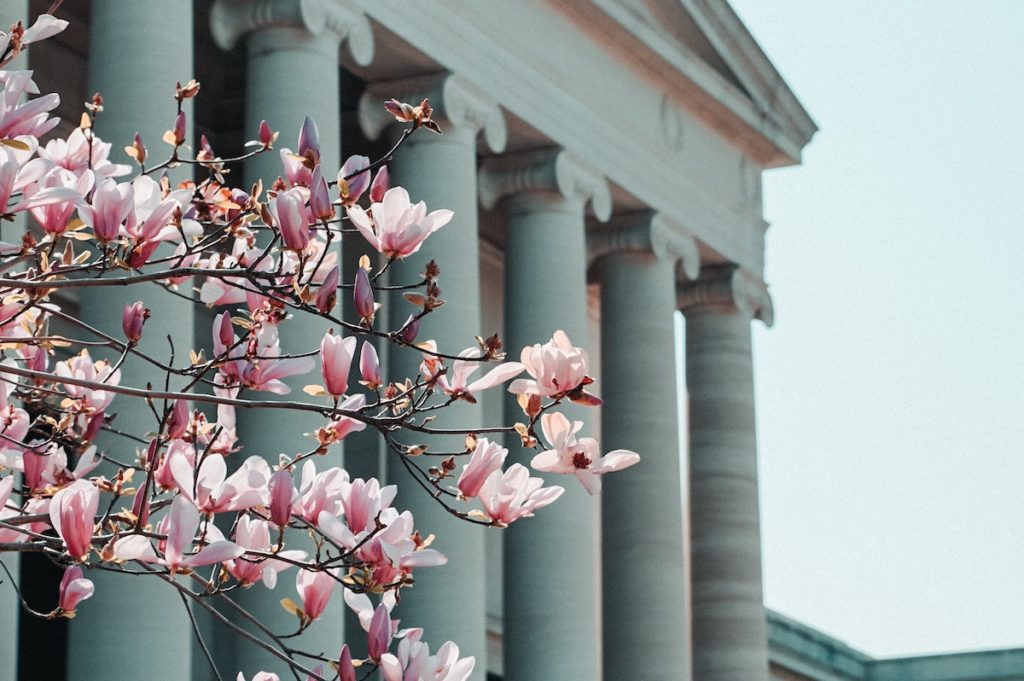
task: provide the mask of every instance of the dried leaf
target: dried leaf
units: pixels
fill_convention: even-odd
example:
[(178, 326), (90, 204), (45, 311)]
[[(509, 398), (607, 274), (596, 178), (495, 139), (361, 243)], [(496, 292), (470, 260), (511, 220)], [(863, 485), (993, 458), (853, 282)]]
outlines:
[(315, 396), (327, 396), (329, 394), (323, 386), (319, 385), (312, 384), (310, 385), (306, 385), (303, 389), (304, 392), (310, 395)]

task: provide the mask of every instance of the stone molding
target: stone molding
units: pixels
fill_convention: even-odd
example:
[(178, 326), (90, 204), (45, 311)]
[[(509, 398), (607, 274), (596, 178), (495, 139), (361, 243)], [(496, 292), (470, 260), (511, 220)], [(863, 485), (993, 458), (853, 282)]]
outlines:
[(696, 279), (700, 271), (700, 255), (696, 240), (676, 221), (663, 214), (651, 211), (618, 216), (606, 225), (589, 227), (587, 236), (588, 258), (592, 264), (609, 254), (625, 251), (648, 253), (676, 264), (684, 279)]
[(340, 43), (344, 42), (357, 63), (364, 66), (372, 62), (374, 54), (374, 42), (372, 29), (368, 17), (349, 0), (216, 0), (210, 11), (210, 29), (215, 42), (223, 50), (231, 50), (242, 37), (251, 32), (275, 28), (288, 28), (304, 31), (315, 37), (330, 33), (336, 35)]
[(755, 276), (733, 265), (705, 267), (697, 279), (680, 285), (677, 289), (677, 298), (678, 308), (685, 313), (690, 309), (707, 307), (718, 308), (728, 311), (737, 311), (751, 318), (760, 320), (768, 327), (772, 326), (774, 317), (773, 304), (766, 284)]
[(417, 105), (423, 99), (429, 99), (434, 111), (433, 118), (441, 123), (443, 129), (445, 123), (455, 128), (468, 129), (476, 133), (482, 132), (488, 147), (495, 152), (503, 151), (507, 141), (507, 129), (504, 114), (495, 101), (466, 79), (455, 74), (441, 73), (392, 81), (381, 81), (369, 85), (361, 97), (358, 106), (358, 120), (363, 131), (370, 139), (377, 139), (389, 125), (397, 121), (384, 109), (383, 102), (392, 98)]
[(570, 201), (577, 201), (584, 206), (589, 201), (597, 218), (605, 223), (611, 216), (611, 198), (609, 186), (604, 177), (588, 170), (566, 150), (554, 148), (510, 154), (487, 159), (482, 163), (479, 173), (478, 188), (481, 205), (488, 210), (493, 209), (503, 198), (532, 193), (545, 193), (555, 195)]

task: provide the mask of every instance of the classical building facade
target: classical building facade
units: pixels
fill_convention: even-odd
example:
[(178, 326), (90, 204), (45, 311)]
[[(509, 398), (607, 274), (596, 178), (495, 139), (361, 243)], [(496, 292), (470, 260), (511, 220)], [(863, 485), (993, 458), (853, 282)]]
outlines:
[[(596, 501), (573, 486), (557, 506), (502, 533), (455, 524), (424, 495), (408, 494), (400, 501), (442, 538), (450, 565), (425, 572), (400, 607), (403, 621), (426, 626), (432, 641), (453, 640), (478, 660), (474, 680), (553, 681), (625, 680), (897, 679), (822, 667), (778, 617), (766, 619), (762, 598), (751, 323), (771, 323), (772, 307), (765, 281), (761, 177), (767, 169), (795, 164), (817, 128), (725, 0), (215, 0), (67, 0), (59, 12), (74, 23), (67, 32), (30, 50), (39, 88), (61, 93), (65, 130), (78, 119), (81, 103), (98, 90), (107, 103), (96, 130), (118, 150), (137, 130), (154, 148), (170, 121), (172, 84), (195, 76), (204, 86), (188, 120), (220, 150), (238, 149), (264, 119), (290, 139), (308, 114), (318, 122), (325, 166), (337, 166), (346, 155), (385, 150), (396, 131), (380, 104), (390, 96), (409, 101), (430, 97), (445, 135), (415, 135), (391, 165), (393, 179), (430, 206), (453, 209), (457, 218), (397, 271), (413, 277), (429, 257), (437, 257), (451, 302), (423, 334), (448, 347), (464, 348), (471, 332), (500, 332), (511, 349), (548, 338), (557, 327), (592, 349), (605, 406), (589, 418), (607, 448), (626, 447), (642, 452), (643, 464), (609, 479)], [(33, 661), (45, 655), (55, 679), (212, 679), (175, 595), (149, 583), (115, 589), (99, 574), (96, 597), (68, 627), (20, 619), (10, 589), (0, 591), (0, 679), (35, 679)], [(240, 417), (243, 442), (258, 442), (268, 457), (291, 450), (302, 423)], [(205, 339), (210, 320), (180, 301), (168, 300), (146, 333)], [(273, 661), (206, 622), (208, 644), (224, 670), (272, 668)], [(345, 443), (350, 472), (401, 482), (371, 436)], [(338, 606), (306, 637), (308, 646), (338, 650), (346, 617)], [(105, 298), (76, 301), (85, 317), (100, 327), (118, 324), (109, 311), (121, 309), (114, 291)], [(495, 423), (515, 405), (494, 397), (462, 415), (462, 423)], [(277, 595), (246, 594), (249, 607), (267, 622), (283, 621)], [(46, 11), (48, 1), (0, 0), (4, 22)], [(278, 159), (267, 154), (239, 170), (247, 180), (276, 177)], [(47, 566), (25, 560), (22, 585), (30, 594)], [(685, 391), (673, 371), (678, 342), (685, 358)], [(688, 395), (688, 430), (680, 439), (679, 395)], [(413, 369), (419, 358), (388, 357), (391, 371)], [(405, 313), (392, 305), (383, 311), (397, 327)], [(685, 338), (675, 337), (676, 312), (685, 314)], [(866, 669), (864, 659), (850, 653), (850, 669)], [(342, 248), (349, 269), (361, 251)], [(300, 328), (292, 341), (309, 342)]]

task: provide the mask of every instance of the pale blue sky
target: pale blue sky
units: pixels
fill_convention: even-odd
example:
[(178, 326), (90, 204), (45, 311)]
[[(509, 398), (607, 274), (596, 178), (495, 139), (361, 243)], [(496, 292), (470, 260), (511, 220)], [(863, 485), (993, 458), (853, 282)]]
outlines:
[(769, 606), (823, 630), (871, 654), (883, 656), (1024, 645), (1024, 78), (1024, 1), (733, 0), (732, 4), (820, 126), (801, 167), (768, 172), (764, 194), (769, 230), (767, 274), (776, 308), (776, 328), (755, 332), (766, 597)]

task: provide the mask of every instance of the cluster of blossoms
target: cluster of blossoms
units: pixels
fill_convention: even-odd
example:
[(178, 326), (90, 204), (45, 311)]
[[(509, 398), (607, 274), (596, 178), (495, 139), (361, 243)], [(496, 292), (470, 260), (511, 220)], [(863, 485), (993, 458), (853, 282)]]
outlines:
[[(219, 157), (204, 136), (193, 159), (185, 156), (187, 122), (182, 104), (201, 89), (195, 80), (175, 88), (178, 109), (163, 140), (171, 147), (167, 160), (147, 167), (150, 152), (138, 134), (125, 151), (139, 169), (111, 161), (111, 144), (98, 139), (91, 124), (103, 113), (101, 96), (88, 103), (80, 125), (63, 139), (40, 140), (56, 126), (57, 95), (39, 95), (28, 71), (0, 71), (0, 219), (27, 223), (20, 239), (0, 243), (0, 551), (37, 551), (64, 568), (57, 607), (41, 616), (70, 617), (95, 592), (89, 571), (146, 571), (199, 604), (238, 588), (277, 588), (281, 573), (294, 572), (294, 599), (283, 599), (299, 634), (319, 618), (338, 589), (367, 632), (368, 658), (354, 661), (347, 646), (311, 670), (282, 650), (280, 657), (310, 679), (356, 680), (356, 667), (372, 664), (386, 681), (465, 681), (475, 664), (448, 641), (432, 652), (420, 628), (400, 628), (391, 613), (418, 570), (447, 562), (417, 528), (411, 512), (393, 507), (396, 488), (316, 462), (350, 434), (370, 428), (378, 431), (388, 447), (451, 513), (467, 521), (503, 528), (555, 502), (564, 491), (530, 472), (574, 474), (591, 494), (598, 492), (602, 475), (637, 463), (638, 455), (621, 449), (601, 456), (597, 441), (578, 435), (583, 425), (556, 411), (566, 401), (595, 406), (586, 354), (559, 330), (550, 341), (523, 349), (519, 362), (505, 361), (496, 335), (452, 356), (418, 337), (421, 319), (440, 306), (439, 267), (429, 262), (422, 281), (396, 286), (415, 309), (398, 329), (382, 328), (376, 320), (380, 278), (394, 261), (415, 255), (426, 239), (452, 219), (451, 210), (429, 210), (391, 182), (386, 164), (352, 155), (335, 175), (323, 168), (316, 124), (306, 119), (294, 149), (280, 148), (281, 176), (266, 189), (260, 181), (246, 190), (227, 185), (229, 166), (273, 150), (279, 135), (263, 122), (249, 152), (234, 158)], [(65, 292), (77, 288), (87, 302), (90, 288), (131, 285), (148, 295), (187, 297), (194, 280), (199, 304), (216, 309), (207, 349), (190, 351), (187, 363), (161, 359), (144, 350), (147, 320), (158, 315), (141, 300), (123, 307), (121, 330), (97, 329), (67, 310)], [(403, 432), (442, 441), (425, 414), (506, 386), (519, 400), (525, 419), (511, 426), (486, 429), (540, 451), (527, 463), (506, 463), (510, 450), (470, 429), (456, 430), (466, 446), (444, 453), (403, 442)], [(289, 379), (319, 370), (322, 385), (305, 386), (313, 400), (276, 405), (319, 418), (309, 449), (277, 453), (276, 460), (245, 454), (244, 434), (236, 425), (235, 408), (260, 406), (258, 393), (289, 394)], [(331, 326), (318, 347), (295, 352), (282, 347), (280, 327), (303, 314)], [(46, 15), (27, 31), (17, 24), (0, 42), (4, 63), (30, 43), (62, 31), (66, 23)], [(416, 376), (388, 377), (374, 342), (423, 356)], [(416, 107), (391, 101), (386, 108), (410, 126), (390, 154), (417, 128), (438, 132), (426, 100)], [(343, 238), (376, 252), (376, 263), (365, 255), (351, 283), (343, 282), (335, 242)], [(149, 423), (114, 424), (112, 406), (145, 399), (153, 418)], [(174, 184), (164, 171), (184, 165), (206, 174), (205, 179)], [(338, 311), (341, 295), (350, 295), (357, 318), (345, 320)], [(137, 381), (182, 387), (155, 392)], [(437, 457), (437, 466), (421, 467), (422, 454)], [(308, 550), (294, 546), (303, 535), (311, 540)], [(278, 679), (264, 671), (254, 681)]]

